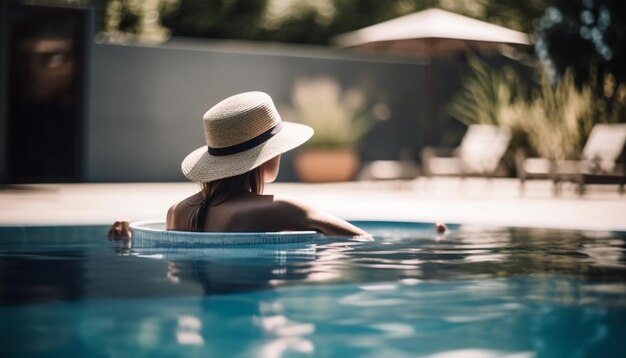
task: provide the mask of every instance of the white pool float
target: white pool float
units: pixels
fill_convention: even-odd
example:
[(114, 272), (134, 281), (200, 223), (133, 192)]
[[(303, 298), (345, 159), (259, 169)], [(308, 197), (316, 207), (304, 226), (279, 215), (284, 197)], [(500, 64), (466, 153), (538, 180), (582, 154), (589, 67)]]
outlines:
[(165, 230), (165, 222), (161, 220), (146, 220), (131, 223), (130, 226), (132, 233), (133, 247), (142, 246), (174, 246), (178, 247), (215, 246), (252, 245), (302, 243), (311, 242), (323, 235), (315, 231), (259, 232), (192, 232)]

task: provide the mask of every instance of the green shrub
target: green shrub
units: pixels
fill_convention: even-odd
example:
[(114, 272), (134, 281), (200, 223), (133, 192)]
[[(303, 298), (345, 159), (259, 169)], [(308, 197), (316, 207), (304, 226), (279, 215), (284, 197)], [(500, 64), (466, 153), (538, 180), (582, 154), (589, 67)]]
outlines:
[(471, 75), (464, 80), (462, 92), (455, 97), (449, 106), (449, 114), (466, 124), (481, 123), (510, 127), (514, 133), (513, 147), (528, 143), (534, 152), (543, 157), (560, 159), (578, 156), (594, 124), (626, 121), (626, 85), (611, 83), (609, 74), (604, 76), (605, 81), (602, 89), (594, 88), (588, 84), (576, 86), (573, 73), (568, 70), (557, 83), (552, 83), (545, 73), (540, 73), (540, 81), (529, 91), (523, 84), (518, 73), (510, 67), (491, 69), (486, 63), (475, 57), (470, 57), (468, 61), (471, 69)]
[(363, 135), (369, 131), (374, 124), (374, 116), (365, 91), (360, 89), (354, 88), (344, 91), (335, 79), (324, 76), (304, 78), (297, 79), (294, 85), (292, 95), (293, 107), (282, 110), (287, 118), (311, 126), (315, 131), (314, 135), (304, 146), (310, 148), (326, 149), (349, 148), (355, 148)]

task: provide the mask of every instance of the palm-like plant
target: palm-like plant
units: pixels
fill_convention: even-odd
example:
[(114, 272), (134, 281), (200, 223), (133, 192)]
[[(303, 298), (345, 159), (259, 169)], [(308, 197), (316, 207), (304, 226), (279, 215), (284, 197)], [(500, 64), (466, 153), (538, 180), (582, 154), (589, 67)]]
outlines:
[(468, 60), (473, 75), (465, 79), (462, 92), (454, 98), (448, 109), (450, 114), (466, 124), (478, 123), (491, 124), (510, 127), (517, 135), (522, 134), (534, 150), (542, 157), (560, 159), (576, 156), (581, 150), (594, 124), (600, 122), (615, 122), (616, 115), (599, 115), (601, 101), (594, 95), (594, 91), (587, 85), (576, 86), (573, 73), (568, 70), (558, 82), (553, 83), (545, 73), (529, 98), (523, 95), (526, 91), (518, 74), (512, 68), (490, 69), (486, 63), (472, 56)]
[(296, 80), (293, 90), (293, 108), (284, 110), (285, 115), (298, 122), (304, 123), (315, 129), (315, 135), (304, 145), (309, 148), (329, 149), (346, 148), (355, 148), (362, 136), (374, 125), (374, 119), (364, 91), (359, 89), (351, 89), (343, 91), (337, 81), (329, 77), (314, 77), (312, 78), (304, 78)]

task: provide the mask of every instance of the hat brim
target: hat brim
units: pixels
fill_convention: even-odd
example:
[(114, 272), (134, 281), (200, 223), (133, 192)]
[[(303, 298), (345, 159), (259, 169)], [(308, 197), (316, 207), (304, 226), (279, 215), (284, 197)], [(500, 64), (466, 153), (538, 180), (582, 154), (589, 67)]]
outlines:
[(281, 131), (265, 142), (248, 150), (235, 154), (223, 156), (216, 156), (209, 154), (207, 146), (200, 147), (186, 156), (181, 165), (182, 173), (190, 180), (196, 182), (208, 182), (245, 173), (259, 166), (280, 154), (284, 153), (297, 147), (304, 143), (311, 138), (314, 132), (311, 127), (301, 124), (289, 122), (283, 122), (283, 127)]

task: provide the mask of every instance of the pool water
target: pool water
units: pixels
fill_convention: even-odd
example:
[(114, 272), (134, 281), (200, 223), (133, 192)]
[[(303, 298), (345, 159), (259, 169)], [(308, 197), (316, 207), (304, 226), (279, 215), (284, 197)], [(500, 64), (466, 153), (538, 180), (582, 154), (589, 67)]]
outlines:
[(503, 228), (454, 227), (446, 236), (437, 235), (431, 225), (414, 223), (356, 222), (375, 235), (374, 241), (323, 238), (313, 243), (231, 247), (216, 246), (199, 248), (141, 247), (106, 240), (104, 226), (0, 227), (0, 357), (39, 355), (66, 357), (83, 356), (341, 357), (498, 357), (626, 357), (626, 237), (625, 233)]

